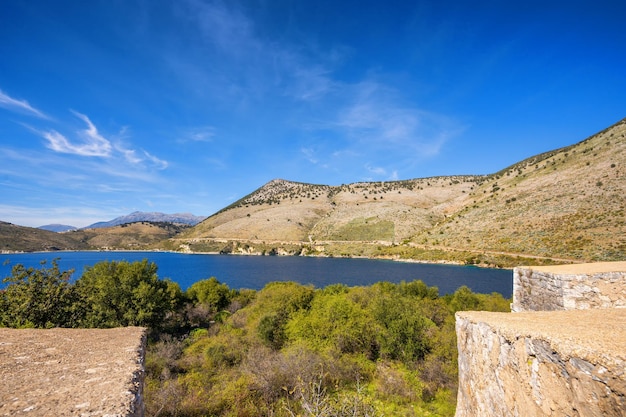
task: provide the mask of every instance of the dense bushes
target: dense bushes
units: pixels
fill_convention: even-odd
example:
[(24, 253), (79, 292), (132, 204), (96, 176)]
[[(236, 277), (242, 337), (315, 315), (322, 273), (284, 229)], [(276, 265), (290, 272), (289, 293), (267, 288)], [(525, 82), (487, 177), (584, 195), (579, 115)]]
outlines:
[(320, 290), (290, 282), (271, 283), (251, 297), (247, 297), (249, 304), (237, 309), (232, 305), (239, 295), (235, 291), (227, 308), (232, 314), (201, 329), (195, 329), (187, 338), (163, 339), (152, 346), (147, 361), (146, 403), (148, 416), (376, 416), (453, 415), (455, 408), (457, 371), (453, 312), (464, 306), (508, 311), (508, 301), (497, 294), (488, 295), (474, 294), (466, 287), (449, 296), (439, 297), (436, 288), (415, 281), (396, 284), (382, 282), (366, 287), (349, 287), (335, 284)]
[(84, 306), (80, 295), (76, 289), (69, 281), (72, 271), (61, 272), (55, 259), (50, 268), (46, 267), (46, 262), (42, 262), (40, 269), (32, 268), (26, 268), (20, 264), (13, 267), (11, 276), (4, 279), (3, 282), (8, 285), (0, 294), (0, 327), (36, 327), (40, 328), (63, 327), (76, 327), (81, 323), (84, 316)]
[(44, 261), (40, 269), (25, 267), (19, 264), (13, 268), (12, 275), (2, 280), (7, 285), (6, 289), (0, 292), (0, 326), (49, 328), (54, 327), (98, 327), (143, 326), (158, 330), (167, 316), (175, 311), (181, 304), (183, 295), (177, 283), (166, 280), (160, 280), (157, 275), (157, 265), (146, 261), (129, 263), (125, 261), (102, 262), (86, 269), (81, 277), (73, 284), (69, 279), (73, 271), (60, 271), (55, 259), (51, 267), (47, 268)]
[(145, 401), (147, 416), (377, 416), (454, 415), (457, 374), (454, 312), (465, 309), (509, 310), (509, 301), (498, 294), (474, 294), (467, 286), (440, 298), (437, 289), (418, 281), (398, 283), (381, 282), (365, 287), (349, 287), (338, 284), (319, 289), (290, 282), (272, 282), (259, 291), (231, 289), (214, 278), (199, 281), (183, 293), (176, 283), (158, 278), (156, 265), (146, 262), (103, 262), (86, 269), (75, 283), (70, 282), (71, 271), (62, 273), (54, 260), (50, 268), (44, 263), (40, 269), (15, 266), (11, 277), (5, 279), (6, 289), (0, 292), (0, 326), (23, 327), (104, 327), (136, 325), (152, 328), (146, 363)]
[(157, 265), (144, 260), (131, 263), (124, 261), (100, 262), (92, 267), (88, 267), (75, 285), (85, 302), (86, 310), (84, 320), (86, 327), (144, 326), (156, 329), (163, 321), (167, 313), (173, 311), (177, 306), (182, 296), (179, 286), (171, 281), (160, 280), (157, 275)]

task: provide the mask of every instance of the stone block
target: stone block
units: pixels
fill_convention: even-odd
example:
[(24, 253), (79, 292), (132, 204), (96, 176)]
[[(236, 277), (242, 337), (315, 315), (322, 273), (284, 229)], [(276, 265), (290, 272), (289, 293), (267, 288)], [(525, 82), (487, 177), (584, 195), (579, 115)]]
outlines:
[(84, 416), (139, 417), (144, 416), (143, 393), (146, 332), (143, 328), (132, 327), (109, 329), (13, 329), (0, 328), (0, 416)]
[(509, 313), (459, 312), (456, 317), (459, 357), (459, 386), (456, 417), (504, 417), (565, 416), (614, 417), (626, 415), (626, 309), (594, 309), (590, 310)]

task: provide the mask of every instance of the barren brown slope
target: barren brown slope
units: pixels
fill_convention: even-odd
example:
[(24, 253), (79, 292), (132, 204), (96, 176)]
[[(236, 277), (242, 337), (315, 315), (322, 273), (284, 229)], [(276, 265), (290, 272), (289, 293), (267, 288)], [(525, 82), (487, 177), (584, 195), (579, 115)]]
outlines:
[(189, 238), (208, 238), (262, 240), (306, 241), (310, 228), (331, 210), (331, 202), (329, 197), (332, 187), (328, 186), (298, 183), (282, 180), (273, 180), (262, 187), (200, 223), (181, 236)]
[(88, 245), (75, 235), (68, 233), (58, 233), (40, 229), (20, 226), (5, 222), (0, 221), (0, 251), (22, 251), (26, 252), (31, 251), (58, 250), (80, 250), (89, 249)]
[(83, 236), (82, 238), (91, 248), (103, 250), (110, 249), (149, 249), (161, 247), (161, 242), (174, 236), (186, 229), (190, 226), (169, 223), (165, 222), (141, 222), (129, 223), (111, 227), (88, 229), (68, 233), (79, 234)]
[(446, 213), (457, 210), (465, 204), (466, 195), (471, 192), (482, 177), (476, 176), (453, 176), (388, 182), (366, 183), (358, 183), (340, 187), (332, 199), (332, 210), (313, 227), (310, 233), (313, 240), (346, 241), (382, 241), (399, 243), (423, 231), (430, 229), (445, 218)]
[(468, 205), (450, 216), (443, 222), (432, 229), (419, 234), (413, 239), (416, 243), (465, 249), (476, 249), (592, 261), (626, 259), (626, 119), (575, 145), (530, 158), (489, 177), (469, 195)]
[(59, 233), (33, 228), (18, 226), (0, 221), (0, 251), (22, 251), (26, 252), (35, 251), (84, 250), (125, 249), (149, 249), (161, 247), (163, 241), (176, 235), (190, 226), (161, 222), (136, 222), (107, 228), (87, 229)]
[(409, 238), (419, 232), (430, 228), (443, 219), (445, 212), (458, 210), (464, 203), (465, 197), (482, 177), (459, 176), (400, 181), (369, 183), (359, 183), (337, 186), (313, 185), (275, 179), (231, 206), (212, 216), (180, 237), (189, 238), (208, 238), (295, 241), (301, 242), (318, 241), (381, 241), (396, 242)]
[[(626, 119), (577, 144), (529, 158), (490, 176), (454, 176), (386, 182), (359, 183), (337, 186), (305, 184), (275, 179), (176, 238), (190, 241), (230, 239), (236, 240), (297, 242), (384, 242), (447, 250), (454, 249), (468, 252), (501, 253), (576, 260), (626, 260)], [(178, 248), (182, 240), (177, 240), (172, 246)]]

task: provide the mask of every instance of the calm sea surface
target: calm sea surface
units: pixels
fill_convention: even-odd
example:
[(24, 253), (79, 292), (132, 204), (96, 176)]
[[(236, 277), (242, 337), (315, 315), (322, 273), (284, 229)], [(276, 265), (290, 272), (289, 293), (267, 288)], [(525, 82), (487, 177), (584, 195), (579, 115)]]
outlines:
[(195, 282), (206, 278), (215, 277), (232, 288), (260, 289), (266, 284), (273, 281), (293, 281), (321, 288), (331, 284), (340, 283), (350, 286), (367, 285), (380, 281), (399, 282), (420, 279), (430, 286), (438, 286), (440, 295), (454, 292), (458, 288), (464, 285), (479, 293), (498, 292), (508, 299), (512, 294), (512, 271), (508, 270), (434, 264), (424, 264), (362, 259), (303, 257), (291, 256), (257, 256), (190, 254), (159, 252), (53, 252), (53, 253), (0, 254), (0, 278), (10, 276), (12, 267), (16, 264), (39, 268), (41, 260), (47, 260), (49, 266), (52, 259), (59, 258), (59, 267), (63, 270), (74, 269), (73, 279), (79, 278), (85, 267), (103, 261), (137, 261), (146, 259), (157, 264), (159, 278), (171, 278), (185, 290)]

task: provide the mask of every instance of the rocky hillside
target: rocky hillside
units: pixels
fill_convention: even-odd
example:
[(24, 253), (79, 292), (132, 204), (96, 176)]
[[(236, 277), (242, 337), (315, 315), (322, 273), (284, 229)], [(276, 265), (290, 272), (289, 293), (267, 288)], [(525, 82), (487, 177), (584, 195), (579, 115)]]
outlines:
[(302, 242), (318, 245), (330, 242), (373, 243), (396, 247), (393, 252), (400, 255), (410, 253), (397, 247), (415, 248), (472, 253), (495, 253), (576, 260), (625, 260), (626, 254), (626, 119), (575, 145), (534, 156), (488, 176), (454, 176), (387, 182), (359, 183), (337, 186), (304, 184), (282, 180), (274, 180), (210, 217), (181, 236), (189, 243), (214, 240)]
[(444, 221), (431, 229), (414, 235), (413, 242), (465, 249), (476, 249), (570, 258), (580, 260), (626, 260), (626, 119), (613, 126), (575, 145), (532, 157), (490, 176), (482, 181), (465, 197), (463, 207), (448, 214)]
[(357, 183), (339, 186), (316, 185), (297, 183), (279, 179), (274, 180), (191, 229), (187, 236), (237, 239), (299, 241), (367, 241), (378, 240), (396, 242), (409, 239), (422, 230), (429, 230), (445, 218), (445, 213), (457, 211), (465, 195), (471, 192), (482, 177), (472, 176), (460, 176), (371, 183)]
[(170, 223), (148, 222), (138, 222), (111, 227), (69, 231), (61, 233), (34, 228), (19, 226), (4, 222), (0, 222), (0, 251), (22, 251), (26, 252), (35, 251), (84, 250), (129, 249), (151, 249), (160, 247), (163, 241), (175, 236), (190, 226)]
[(51, 231), (15, 225), (10, 223), (0, 221), (0, 251), (23, 251), (27, 252), (31, 251), (62, 250), (85, 250), (90, 249), (89, 245), (69, 233), (59, 233)]

